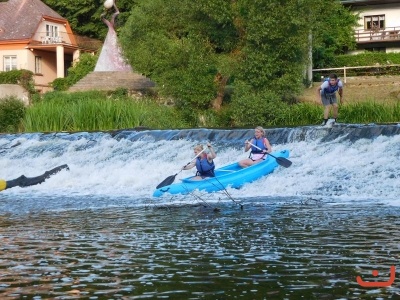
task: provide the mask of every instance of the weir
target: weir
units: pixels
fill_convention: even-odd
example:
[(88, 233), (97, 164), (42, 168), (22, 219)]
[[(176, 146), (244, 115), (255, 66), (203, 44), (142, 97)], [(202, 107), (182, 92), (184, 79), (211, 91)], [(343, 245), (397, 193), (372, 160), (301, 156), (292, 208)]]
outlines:
[[(292, 142), (308, 141), (319, 139), (323, 142), (332, 141), (341, 137), (345, 140), (355, 141), (359, 139), (372, 139), (381, 136), (392, 136), (400, 134), (400, 124), (382, 125), (373, 124), (365, 125), (356, 125), (339, 125), (332, 128), (322, 128), (314, 126), (307, 126), (288, 128), (278, 128), (266, 129), (268, 138), (272, 143), (281, 144)], [(235, 144), (244, 140), (252, 137), (254, 129), (229, 129), (225, 130), (215, 129), (188, 129), (184, 130), (155, 130), (151, 131), (145, 130), (119, 130), (110, 133), (114, 138), (119, 139), (139, 140), (139, 139), (151, 136), (157, 141), (164, 140), (193, 140), (202, 141), (207, 140), (214, 141), (218, 141), (225, 144)]]
[[(135, 141), (150, 139), (154, 141), (171, 141), (176, 140), (199, 141), (215, 141), (227, 145), (236, 145), (241, 142), (252, 137), (254, 129), (209, 129), (205, 128), (166, 130), (153, 130), (149, 128), (138, 127), (137, 128), (98, 132), (75, 132), (69, 133), (65, 132), (57, 133), (36, 133), (6, 134), (0, 135), (0, 139), (8, 140), (10, 141), (21, 138), (27, 139), (48, 140), (58, 139), (71, 140), (77, 140), (81, 138), (87, 138), (92, 141), (107, 135), (117, 140), (126, 139), (126, 140)], [(325, 128), (317, 126), (284, 127), (282, 128), (266, 128), (268, 139), (275, 144), (282, 144), (295, 142), (320, 140), (322, 142), (329, 142), (339, 138), (353, 142), (362, 139), (373, 139), (379, 136), (394, 136), (400, 134), (400, 124), (370, 124), (366, 125), (356, 124), (344, 124), (329, 128)], [(0, 151), (4, 151), (1, 146), (0, 144)]]
[[(33, 177), (61, 165), (68, 164), (70, 171), (62, 171), (48, 179), (44, 183), (25, 188), (16, 187), (1, 192), (1, 196), (27, 200), (57, 196), (64, 199), (73, 193), (75, 198), (72, 206), (96, 207), (118, 203), (122, 205), (135, 205), (146, 199), (151, 199), (156, 186), (167, 177), (175, 174), (188, 162), (193, 158), (193, 147), (197, 144), (205, 145), (207, 141), (212, 142), (217, 154), (215, 162), (218, 168), (248, 157), (249, 153), (244, 153), (244, 141), (252, 137), (255, 129), (212, 129), (152, 130), (144, 128), (138, 128), (101, 132), (70, 132), (7, 134), (0, 135), (0, 179), (11, 180), (20, 176)], [(289, 168), (279, 167), (273, 173), (239, 189), (228, 188), (228, 192), (236, 199), (255, 197), (292, 197), (334, 200), (340, 202), (369, 201), (398, 204), (400, 169), (399, 153), (400, 135), (400, 126), (396, 124), (381, 125), (377, 124), (353, 125), (339, 125), (332, 128), (322, 128), (318, 126), (307, 126), (288, 128), (270, 128), (265, 130), (272, 145), (273, 151), (290, 150), (289, 160), (293, 163)], [(183, 171), (176, 177), (175, 182), (194, 174), (194, 170)], [(56, 206), (66, 204), (61, 202), (51, 203)], [(47, 209), (50, 203), (46, 202), (42, 207)], [(218, 194), (206, 196), (218, 198)], [(39, 200), (33, 204), (38, 206)]]

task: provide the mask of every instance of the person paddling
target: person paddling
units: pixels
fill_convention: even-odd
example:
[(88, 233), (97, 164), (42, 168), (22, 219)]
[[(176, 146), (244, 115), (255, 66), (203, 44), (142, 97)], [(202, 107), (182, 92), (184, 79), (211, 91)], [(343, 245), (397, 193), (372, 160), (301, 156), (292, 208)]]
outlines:
[[(195, 176), (190, 180), (200, 180), (204, 179), (208, 177), (215, 177), (214, 171), (215, 165), (213, 159), (216, 159), (216, 154), (211, 144), (207, 142), (207, 146), (210, 152), (204, 154), (204, 149), (202, 145), (198, 145), (194, 147), (194, 152), (197, 157), (196, 159), (183, 167), (182, 166), (182, 170), (188, 170), (196, 166), (197, 171)], [(198, 156), (199, 152), (201, 154)]]
[(250, 153), (249, 158), (241, 160), (238, 164), (243, 168), (262, 162), (266, 157), (267, 153), (269, 153), (273, 150), (269, 141), (265, 136), (265, 130), (261, 126), (255, 127), (254, 138), (245, 141), (245, 152), (251, 149)]

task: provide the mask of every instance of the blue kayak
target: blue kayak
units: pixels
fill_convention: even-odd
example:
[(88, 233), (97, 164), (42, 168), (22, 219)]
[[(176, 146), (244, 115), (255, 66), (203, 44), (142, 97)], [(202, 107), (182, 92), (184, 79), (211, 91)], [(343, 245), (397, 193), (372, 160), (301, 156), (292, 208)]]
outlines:
[[(215, 177), (210, 177), (203, 180), (192, 180), (193, 176), (181, 179), (181, 183), (177, 183), (169, 185), (156, 189), (153, 194), (154, 197), (159, 197), (165, 194), (188, 194), (195, 190), (210, 192), (220, 191), (227, 187), (237, 188), (241, 188), (244, 184), (252, 182), (274, 171), (279, 165), (274, 157), (268, 155), (264, 161), (246, 168), (241, 168), (237, 162), (220, 168), (215, 170)], [(289, 150), (281, 150), (283, 151), (272, 152), (271, 154), (276, 157), (289, 158)]]

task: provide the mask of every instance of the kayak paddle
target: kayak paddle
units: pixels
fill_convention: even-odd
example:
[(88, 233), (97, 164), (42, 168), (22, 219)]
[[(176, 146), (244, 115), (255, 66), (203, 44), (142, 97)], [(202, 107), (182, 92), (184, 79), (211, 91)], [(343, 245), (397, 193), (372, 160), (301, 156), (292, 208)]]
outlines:
[[(276, 159), (277, 163), (282, 166), (286, 168), (290, 167), (292, 163), (291, 161), (283, 157), (277, 157), (269, 153), (265, 153)], [(262, 149), (255, 145), (250, 142), (248, 142), (250, 145), (260, 150), (262, 150)]]
[[(183, 169), (183, 167), (179, 172), (174, 175), (172, 175), (163, 180), (159, 185), (157, 185), (156, 189), (158, 189), (171, 184), (174, 182), (175, 178)], [(205, 148), (197, 154), (193, 159), (184, 166), (185, 167), (195, 160), (198, 157), (207, 149)]]

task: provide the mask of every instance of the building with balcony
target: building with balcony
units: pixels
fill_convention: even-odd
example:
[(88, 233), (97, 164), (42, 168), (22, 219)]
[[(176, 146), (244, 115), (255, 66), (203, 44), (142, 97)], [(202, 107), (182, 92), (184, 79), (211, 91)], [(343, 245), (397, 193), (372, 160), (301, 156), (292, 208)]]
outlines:
[[(34, 73), (35, 86), (38, 91), (44, 92), (51, 89), (49, 84), (55, 79), (65, 77), (67, 70), (79, 57), (81, 51), (93, 52), (101, 46), (97, 44), (93, 49), (84, 48), (79, 44), (80, 38), (74, 35), (67, 20), (49, 7), (39, 0), (9, 0), (4, 2), (0, 2), (0, 71), (7, 71), (17, 69), (27, 69)], [(89, 43), (86, 39), (86, 45)]]
[(345, 6), (349, 8), (360, 16), (359, 25), (355, 30), (355, 37), (357, 44), (357, 50), (351, 52), (355, 54), (360, 52), (369, 51), (396, 52), (400, 52), (400, 0), (342, 0), (341, 3)]

